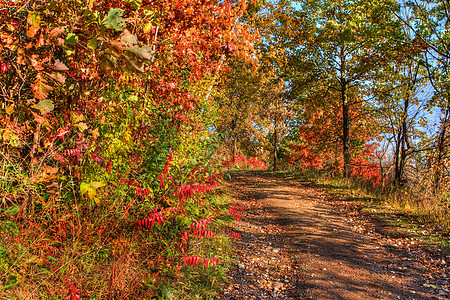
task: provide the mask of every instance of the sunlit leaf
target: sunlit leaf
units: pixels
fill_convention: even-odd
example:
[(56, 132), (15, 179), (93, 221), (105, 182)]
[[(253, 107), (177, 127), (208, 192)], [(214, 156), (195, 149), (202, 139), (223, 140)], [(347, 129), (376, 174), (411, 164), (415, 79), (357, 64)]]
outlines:
[(102, 182), (91, 182), (90, 185), (95, 189), (97, 189), (101, 187), (106, 186), (106, 183)]
[(138, 42), (137, 37), (129, 32), (126, 28), (120, 37), (121, 42), (127, 47), (131, 47), (137, 44)]

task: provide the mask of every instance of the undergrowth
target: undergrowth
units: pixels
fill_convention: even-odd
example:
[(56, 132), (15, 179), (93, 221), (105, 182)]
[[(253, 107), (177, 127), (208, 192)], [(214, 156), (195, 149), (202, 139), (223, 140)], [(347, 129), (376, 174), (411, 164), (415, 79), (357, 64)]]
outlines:
[[(195, 201), (204, 200), (200, 210), (194, 201), (185, 203), (185, 216), (172, 212), (165, 214), (166, 220), (147, 229), (136, 230), (131, 222), (132, 218), (124, 214), (126, 206), (117, 202), (112, 202), (93, 207), (84, 205), (64, 205), (57, 197), (50, 197), (36, 201), (33, 215), (26, 220), (18, 218), (19, 206), (15, 205), (0, 209), (0, 226), (2, 233), (0, 237), (0, 299), (62, 299), (72, 290), (83, 299), (148, 299), (155, 297), (162, 299), (212, 299), (218, 286), (224, 278), (230, 259), (230, 240), (227, 229), (228, 224), (234, 219), (229, 213), (229, 197), (222, 193), (200, 195)], [(189, 225), (208, 218), (212, 221), (201, 227), (215, 233), (210, 236), (190, 236), (182, 250), (182, 233), (189, 230)], [(197, 265), (184, 262), (183, 257), (191, 255), (216, 260), (214, 266)]]

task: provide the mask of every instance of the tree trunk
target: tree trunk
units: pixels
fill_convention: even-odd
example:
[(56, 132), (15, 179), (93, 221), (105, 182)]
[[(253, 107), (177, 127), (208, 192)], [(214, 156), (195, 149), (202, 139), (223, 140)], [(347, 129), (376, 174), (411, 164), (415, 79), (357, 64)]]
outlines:
[(273, 159), (273, 171), (276, 171), (277, 167), (277, 152), (278, 138), (277, 134), (276, 121), (275, 122), (275, 128), (273, 137), (274, 141)]
[(383, 189), (384, 185), (384, 172), (383, 161), (383, 157), (382, 155), (379, 159), (379, 164), (380, 172), (381, 180), (380, 184)]
[(232, 134), (233, 138), (232, 155), (231, 160), (234, 165), (235, 162), (235, 158), (237, 150), (237, 144), (236, 123), (236, 118), (234, 118), (231, 123)]
[(414, 86), (416, 85), (419, 68), (419, 65), (417, 64), (414, 71), (410, 68), (408, 73), (409, 79), (408, 88), (404, 102), (403, 110), (403, 114), (401, 122), (401, 127), (399, 131), (396, 143), (395, 162), (395, 171), (394, 182), (396, 187), (404, 186), (405, 180), (405, 176), (406, 156), (407, 145), (408, 135), (407, 120), (410, 101)]
[(400, 184), (400, 153), (401, 135), (402, 137), (401, 129), (399, 129), (395, 143), (395, 154), (394, 161), (395, 159), (394, 165), (395, 163), (394, 178), (394, 182), (395, 186), (399, 186)]
[(410, 94), (408, 94), (404, 104), (404, 114), (402, 122), (402, 134), (400, 142), (400, 154), (399, 175), (399, 182), (398, 180), (399, 185), (403, 185), (404, 183), (404, 171), (406, 163), (406, 143), (408, 134), (407, 131), (407, 114), (409, 106), (409, 102)]
[(406, 161), (406, 151), (407, 129), (407, 118), (409, 106), (409, 102), (410, 94), (408, 93), (405, 100), (404, 104), (402, 122), (397, 137), (395, 153), (395, 171), (394, 182), (396, 187), (402, 186), (404, 182), (404, 172)]
[(342, 113), (343, 121), (342, 125), (343, 133), (342, 137), (343, 147), (343, 154), (344, 166), (343, 175), (345, 178), (349, 178), (351, 173), (350, 158), (350, 149), (349, 124), (349, 107), (347, 91), (350, 82), (346, 78), (346, 56), (344, 48), (341, 48), (340, 53), (340, 60), (341, 64), (340, 67), (340, 86), (342, 106)]
[(236, 134), (233, 134), (233, 139), (232, 156), (232, 160), (233, 164), (235, 163), (237, 150), (237, 139)]
[(442, 173), (443, 166), (443, 162), (445, 147), (445, 138), (447, 130), (448, 124), (449, 112), (450, 108), (450, 104), (449, 104), (446, 109), (441, 131), (438, 138), (437, 145), (437, 159), (436, 159), (433, 182), (433, 193), (436, 194), (439, 190)]
[(347, 178), (350, 177), (350, 162), (349, 139), (349, 106), (347, 96), (347, 83), (344, 78), (341, 82), (341, 94), (342, 102), (343, 124), (343, 135), (342, 139), (343, 143), (343, 151), (344, 167), (344, 171), (343, 175)]
[(275, 107), (274, 124), (273, 143), (274, 148), (273, 149), (273, 171), (276, 171), (277, 167), (277, 160), (278, 140), (278, 109), (279, 109), (278, 105), (279, 105), (278, 99), (277, 97)]

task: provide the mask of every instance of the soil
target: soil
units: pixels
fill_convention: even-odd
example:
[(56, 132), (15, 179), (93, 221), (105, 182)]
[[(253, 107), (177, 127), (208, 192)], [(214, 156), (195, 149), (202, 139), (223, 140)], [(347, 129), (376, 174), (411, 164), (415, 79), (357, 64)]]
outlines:
[(394, 229), (360, 211), (357, 203), (349, 199), (341, 198), (327, 194), (321, 187), (310, 182), (296, 182), (266, 175), (241, 172), (233, 174), (229, 184), (234, 193), (236, 204), (245, 208), (241, 221), (235, 224), (234, 230), (243, 237), (235, 243), (235, 264), (229, 272), (228, 281), (218, 299), (450, 299), (449, 287), (450, 283), (450, 256), (442, 249), (431, 248), (410, 237), (403, 236)]

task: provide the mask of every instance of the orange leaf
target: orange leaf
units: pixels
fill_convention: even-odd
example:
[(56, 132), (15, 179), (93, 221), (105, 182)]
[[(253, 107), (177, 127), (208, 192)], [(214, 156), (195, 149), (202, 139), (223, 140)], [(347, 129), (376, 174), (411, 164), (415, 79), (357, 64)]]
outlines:
[(59, 83), (63, 84), (65, 82), (66, 78), (65, 76), (59, 73), (55, 73), (51, 74), (52, 73), (44, 73), (47, 75), (51, 78)]
[(49, 33), (48, 37), (51, 38), (53, 38), (59, 35), (64, 32), (64, 31), (66, 27), (67, 26), (64, 26), (60, 27), (56, 27), (52, 29)]
[(53, 88), (50, 86), (46, 84), (46, 80), (42, 77), (42, 73), (38, 73), (36, 76), (36, 80), (34, 82), (31, 86), (33, 90), (33, 94), (36, 99), (42, 100), (47, 98), (48, 94)]
[(37, 60), (40, 57), (37, 55), (33, 55), (29, 58), (31, 63), (31, 64), (36, 71), (41, 71), (45, 68), (42, 67), (42, 62), (41, 62)]
[(34, 38), (36, 35), (39, 29), (40, 28), (30, 27), (27, 31), (27, 37), (30, 38)]
[(58, 59), (56, 59), (54, 64), (50, 67), (54, 70), (59, 71), (66, 71), (70, 69), (63, 63)]

